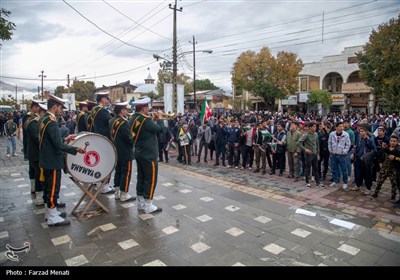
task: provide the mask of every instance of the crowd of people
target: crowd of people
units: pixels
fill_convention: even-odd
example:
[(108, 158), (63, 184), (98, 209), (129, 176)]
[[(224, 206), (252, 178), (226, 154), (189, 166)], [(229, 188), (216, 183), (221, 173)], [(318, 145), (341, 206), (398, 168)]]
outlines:
[[(1, 135), (5, 136), (7, 143), (7, 157), (16, 156), (16, 139), (20, 128), (22, 128), (24, 158), (29, 161), (29, 177), (31, 181), (31, 191), (36, 193), (35, 205), (46, 205), (48, 225), (63, 225), (70, 224), (63, 213), (57, 211), (57, 207), (65, 206), (58, 199), (62, 170), (64, 166), (63, 153), (85, 153), (81, 147), (72, 147), (63, 143), (74, 140), (75, 133), (86, 131), (101, 134), (113, 143), (117, 152), (117, 161), (114, 173), (114, 186), (110, 186), (110, 177), (106, 178), (102, 193), (115, 193), (115, 199), (122, 203), (137, 199), (138, 210), (147, 213), (162, 212), (152, 201), (157, 182), (158, 162), (170, 163), (169, 150), (177, 145), (177, 161), (185, 165), (200, 164), (212, 161), (214, 166), (251, 171), (266, 176), (286, 176), (296, 182), (304, 178), (306, 187), (311, 188), (314, 180), (317, 187), (337, 187), (341, 181), (341, 188), (347, 191), (359, 191), (373, 200), (377, 198), (384, 182), (389, 177), (391, 184), (391, 200), (395, 209), (400, 207), (400, 128), (400, 118), (394, 114), (368, 115), (361, 113), (346, 114), (334, 113), (322, 117), (314, 114), (282, 113), (222, 110), (214, 111), (210, 118), (206, 119), (197, 111), (188, 111), (173, 118), (165, 119), (161, 111), (150, 113), (148, 98), (136, 102), (135, 114), (129, 114), (127, 102), (111, 104), (107, 94), (98, 94), (96, 101), (80, 102), (78, 112), (65, 112), (62, 100), (52, 96), (47, 103), (33, 102), (29, 113), (15, 113), (1, 116)], [(134, 158), (137, 164), (136, 196), (129, 195), (129, 186)]]
[[(304, 178), (306, 187), (311, 187), (311, 180), (315, 181), (317, 187), (337, 187), (342, 180), (341, 187), (347, 191), (360, 191), (372, 199), (376, 199), (385, 180), (389, 177), (391, 184), (391, 200), (396, 208), (400, 207), (400, 197), (396, 197), (400, 190), (400, 119), (395, 115), (367, 115), (362, 113), (346, 114), (336, 113), (322, 117), (314, 114), (304, 114), (304, 115), (249, 111), (237, 113), (228, 111), (214, 112), (210, 119), (203, 121), (198, 113), (189, 112), (168, 122), (168, 130), (158, 137), (160, 150), (159, 161), (163, 161), (163, 155), (168, 160), (168, 149), (172, 140), (178, 144), (178, 162), (185, 164), (192, 164), (191, 157), (196, 157), (198, 162), (212, 160), (215, 151), (214, 165), (243, 170), (247, 169), (263, 175), (267, 174), (267, 162), (269, 169), (268, 176), (287, 176), (296, 182)], [(331, 175), (328, 182), (327, 175)]]

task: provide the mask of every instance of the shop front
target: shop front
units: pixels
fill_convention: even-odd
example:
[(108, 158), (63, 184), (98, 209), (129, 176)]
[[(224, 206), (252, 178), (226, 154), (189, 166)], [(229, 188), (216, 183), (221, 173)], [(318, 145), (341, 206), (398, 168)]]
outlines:
[(348, 111), (353, 112), (367, 113), (369, 114), (374, 113), (375, 109), (374, 98), (373, 94), (371, 93), (372, 89), (362, 82), (358, 82), (356, 83), (344, 83), (342, 89), (342, 93), (346, 95), (347, 99)]

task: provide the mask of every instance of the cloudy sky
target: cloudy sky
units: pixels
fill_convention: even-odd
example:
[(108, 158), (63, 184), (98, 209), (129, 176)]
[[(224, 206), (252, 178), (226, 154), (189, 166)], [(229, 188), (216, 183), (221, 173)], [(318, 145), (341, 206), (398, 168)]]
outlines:
[[(12, 12), (10, 20), (17, 25), (12, 40), (3, 42), (1, 50), (0, 80), (4, 82), (30, 88), (37, 88), (41, 82), (39, 76), (44, 69), (44, 88), (52, 90), (59, 85), (66, 85), (67, 73), (73, 78), (95, 81), (97, 87), (104, 85), (111, 85), (129, 80), (134, 84), (143, 83), (149, 72), (156, 78), (160, 65), (152, 56), (156, 54), (172, 59), (173, 10), (168, 5), (174, 5), (174, 1), (94, 0), (80, 1), (74, 0), (25, 1), (15, 0), (1, 0), (2, 7)], [(347, 46), (361, 45), (368, 41), (370, 32), (380, 24), (400, 14), (399, 0), (385, 1), (352, 0), (276, 1), (225, 1), (215, 0), (193, 1), (184, 0), (178, 1), (177, 8), (183, 7), (183, 11), (177, 13), (177, 23), (179, 64), (178, 71), (193, 77), (192, 35), (196, 41), (196, 79), (209, 79), (218, 86), (230, 91), (231, 87), (230, 70), (237, 57), (243, 52), (249, 50), (259, 51), (264, 45), (271, 48), (274, 54), (282, 50), (294, 52), (305, 62), (319, 61), (322, 56), (338, 54)], [(202, 53), (201, 50), (213, 50), (212, 54)]]

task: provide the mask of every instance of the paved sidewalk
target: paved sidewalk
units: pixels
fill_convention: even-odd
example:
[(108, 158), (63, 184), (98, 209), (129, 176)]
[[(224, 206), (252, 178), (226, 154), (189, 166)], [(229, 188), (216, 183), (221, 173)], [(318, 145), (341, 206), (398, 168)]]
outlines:
[[(103, 214), (81, 221), (71, 216), (71, 225), (57, 228), (49, 228), (44, 221), (44, 208), (33, 205), (27, 173), (28, 166), (21, 155), (9, 159), (5, 158), (5, 147), (2, 142), (0, 149), (0, 266), (8, 266), (131, 266), (154, 265), (181, 266), (230, 266), (234, 265), (257, 266), (279, 266), (332, 265), (336, 266), (371, 265), (400, 265), (400, 236), (396, 219), (399, 213), (387, 207), (388, 211), (363, 213), (359, 209), (367, 209), (365, 203), (352, 209), (350, 202), (364, 197), (359, 194), (348, 193), (337, 189), (306, 189), (302, 183), (294, 184), (288, 179), (276, 176), (265, 180), (251, 172), (212, 167), (212, 162), (189, 166), (182, 166), (172, 159), (170, 164), (161, 163), (155, 198), (155, 203), (163, 208), (163, 212), (155, 215), (148, 214), (138, 215), (135, 203), (122, 204), (114, 199), (114, 195), (101, 195), (100, 199), (111, 209), (110, 214)], [(61, 200), (67, 203), (66, 211), (68, 216), (81, 195), (81, 191), (67, 176), (63, 174)], [(26, 241), (30, 244), (30, 251), (17, 253), (18, 261), (12, 261), (6, 257), (6, 244), (21, 248)], [(135, 194), (135, 175), (132, 178), (130, 194)], [(378, 227), (379, 223), (390, 226), (390, 229)], [(351, 197), (348, 201), (345, 196)]]

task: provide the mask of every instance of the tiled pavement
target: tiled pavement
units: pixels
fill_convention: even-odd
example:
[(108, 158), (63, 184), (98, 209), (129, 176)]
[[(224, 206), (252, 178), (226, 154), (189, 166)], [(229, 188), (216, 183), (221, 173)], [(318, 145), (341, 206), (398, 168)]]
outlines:
[[(44, 222), (43, 209), (32, 204), (26, 163), (21, 156), (5, 159), (5, 146), (1, 142), (0, 151), (0, 266), (96, 266), (152, 266), (156, 265), (179, 266), (202, 266), (206, 265), (221, 266), (249, 266), (362, 265), (400, 265), (400, 247), (399, 212), (394, 212), (387, 201), (388, 193), (383, 193), (376, 203), (372, 203), (359, 193), (342, 191), (334, 188), (316, 189), (306, 189), (303, 182), (293, 183), (287, 178), (256, 175), (252, 172), (213, 167), (212, 162), (182, 166), (172, 159), (170, 164), (160, 164), (159, 180), (154, 201), (164, 209), (162, 213), (154, 215), (138, 215), (135, 202), (123, 205), (111, 196), (102, 195), (100, 199), (111, 209), (110, 214), (103, 214), (81, 221), (71, 216), (71, 225), (58, 228), (48, 228)], [(67, 203), (66, 213), (70, 212), (82, 193), (65, 174), (62, 181), (61, 199)], [(6, 244), (20, 248), (26, 241), (31, 244), (29, 252), (18, 253), (18, 261), (12, 261), (6, 258)], [(129, 192), (134, 193), (134, 177)]]

